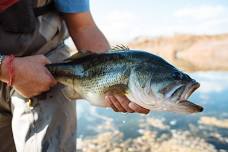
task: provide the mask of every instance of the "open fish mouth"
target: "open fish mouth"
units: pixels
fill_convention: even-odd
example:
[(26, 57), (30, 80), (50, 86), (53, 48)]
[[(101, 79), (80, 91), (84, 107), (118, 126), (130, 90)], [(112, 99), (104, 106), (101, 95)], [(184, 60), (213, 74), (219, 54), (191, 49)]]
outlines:
[[(192, 95), (192, 93), (201, 86), (200, 85), (200, 84), (194, 80), (184, 84), (183, 83), (178, 85), (174, 83), (169, 85), (169, 86), (162, 90), (160, 91), (166, 93), (167, 101), (170, 101), (165, 103), (168, 103), (166, 104), (163, 105), (167, 111), (169, 111), (181, 113), (194, 113), (201, 112), (203, 111), (203, 107), (194, 103), (193, 103), (187, 99)], [(170, 88), (173, 87), (172, 89)], [(175, 85), (177, 86), (174, 86)]]
[(174, 89), (176, 90), (172, 92), (170, 97), (168, 98), (173, 99), (171, 98), (176, 99), (174, 100), (178, 103), (182, 101), (186, 100), (191, 96), (194, 91), (200, 87), (200, 84), (198, 82), (194, 81), (192, 82), (191, 82), (187, 85), (181, 85)]
[(174, 100), (178, 102), (182, 100), (185, 100), (189, 98), (194, 91), (200, 87), (200, 84), (194, 80), (191, 82), (190, 82), (186, 85), (182, 84), (178, 85), (176, 83), (172, 83), (165, 88), (160, 91), (161, 93), (165, 93), (166, 95), (170, 100)]
[(203, 107), (200, 106), (187, 100), (191, 95), (194, 91), (200, 87), (200, 84), (197, 82), (195, 81), (191, 83), (186, 86), (184, 91), (181, 96), (179, 102), (178, 100), (178, 104), (182, 110), (183, 111), (189, 113), (201, 112), (203, 111)]
[(191, 83), (185, 87), (185, 89), (180, 97), (180, 101), (183, 100), (187, 100), (191, 95), (194, 91), (200, 87), (200, 84), (197, 82), (195, 81)]

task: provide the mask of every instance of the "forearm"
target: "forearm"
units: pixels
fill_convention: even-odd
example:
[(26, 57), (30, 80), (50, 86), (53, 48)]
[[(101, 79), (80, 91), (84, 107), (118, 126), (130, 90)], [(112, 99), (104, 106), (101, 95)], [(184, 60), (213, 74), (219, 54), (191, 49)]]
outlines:
[(107, 40), (101, 31), (96, 27), (88, 27), (84, 29), (80, 29), (82, 30), (77, 32), (72, 32), (71, 35), (74, 42), (78, 50), (87, 50), (93, 52), (104, 52), (110, 49), (110, 46)]
[(110, 49), (110, 46), (107, 40), (103, 34), (97, 27), (95, 23), (92, 18), (91, 14), (88, 12), (84, 12), (86, 13), (72, 14), (66, 14), (64, 15), (70, 34), (78, 50), (82, 50), (94, 52), (104, 52)]

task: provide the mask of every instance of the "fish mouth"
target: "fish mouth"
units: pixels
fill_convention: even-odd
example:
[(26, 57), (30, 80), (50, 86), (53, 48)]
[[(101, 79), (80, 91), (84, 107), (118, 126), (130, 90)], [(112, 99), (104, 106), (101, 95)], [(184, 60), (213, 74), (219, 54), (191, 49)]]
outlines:
[(201, 112), (203, 111), (203, 107), (202, 107), (187, 100), (191, 95), (194, 91), (200, 87), (200, 84), (197, 82), (195, 81), (191, 83), (186, 86), (184, 91), (180, 97), (180, 101), (179, 99), (178, 102), (177, 102), (180, 107), (183, 111), (183, 112), (190, 113)]
[(186, 86), (185, 89), (180, 97), (180, 102), (182, 100), (186, 100), (191, 96), (194, 91), (200, 87), (200, 84), (197, 82), (195, 81), (191, 83)]
[(182, 101), (183, 100), (187, 100), (191, 95), (194, 91), (200, 87), (200, 84), (198, 82), (194, 81), (186, 85), (183, 85), (183, 84), (176, 87), (172, 90), (171, 91), (171, 95), (168, 95), (169, 99), (177, 101), (177, 103)]

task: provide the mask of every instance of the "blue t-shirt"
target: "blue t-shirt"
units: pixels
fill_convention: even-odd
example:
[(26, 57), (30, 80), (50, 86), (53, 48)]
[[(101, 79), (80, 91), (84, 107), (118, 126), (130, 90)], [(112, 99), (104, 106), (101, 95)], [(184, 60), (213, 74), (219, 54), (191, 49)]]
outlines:
[(57, 8), (60, 12), (68, 13), (72, 13), (85, 12), (89, 10), (89, 0), (54, 0), (55, 4)]

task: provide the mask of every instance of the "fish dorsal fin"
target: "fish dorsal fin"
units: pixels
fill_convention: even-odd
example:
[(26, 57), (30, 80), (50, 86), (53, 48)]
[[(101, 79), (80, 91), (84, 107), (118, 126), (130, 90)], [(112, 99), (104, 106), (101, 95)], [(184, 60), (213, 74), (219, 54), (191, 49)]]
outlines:
[(122, 44), (121, 45), (117, 45), (113, 47), (112, 47), (110, 51), (126, 51), (130, 50), (128, 47)]
[(74, 54), (68, 58), (63, 61), (65, 62), (69, 62), (79, 58), (81, 58), (89, 55), (93, 53), (88, 52), (90, 51), (84, 52), (86, 51), (80, 52), (82, 51), (78, 52)]

